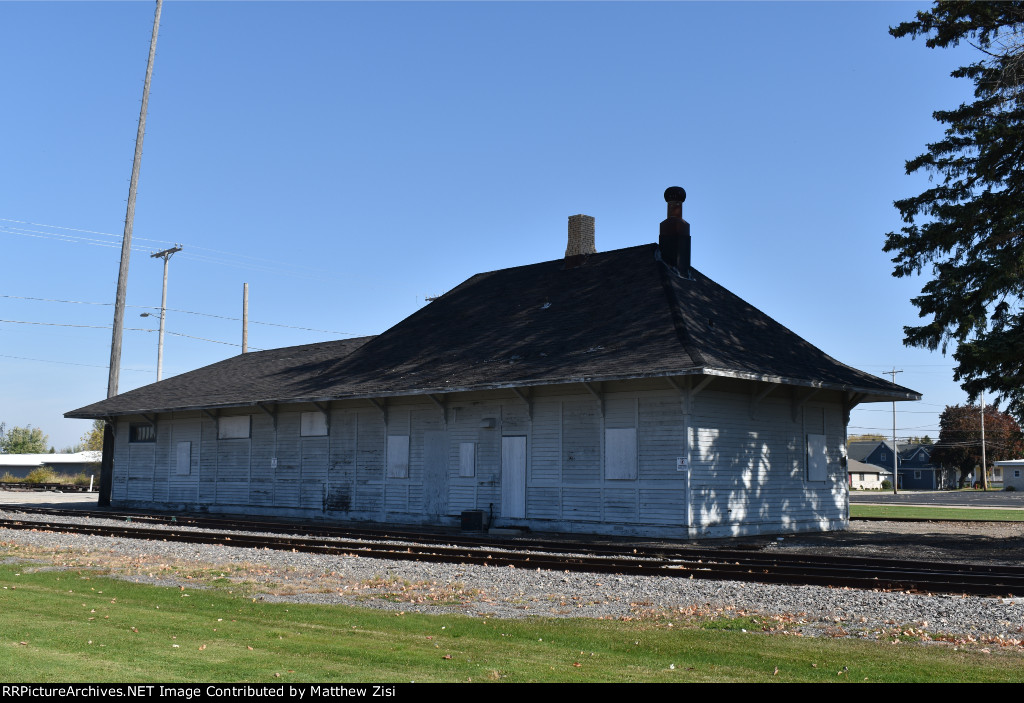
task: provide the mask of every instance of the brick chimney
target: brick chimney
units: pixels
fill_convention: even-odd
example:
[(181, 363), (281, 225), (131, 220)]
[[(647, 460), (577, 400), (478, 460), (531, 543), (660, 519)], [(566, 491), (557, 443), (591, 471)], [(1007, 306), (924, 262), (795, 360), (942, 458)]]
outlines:
[(690, 277), (691, 255), (691, 248), (690, 225), (682, 217), (682, 205), (687, 195), (682, 187), (671, 187), (665, 190), (664, 196), (667, 206), (667, 218), (660, 224), (659, 247), (662, 261), (667, 265), (674, 268), (684, 277)]
[(568, 217), (568, 240), (565, 258), (584, 256), (596, 253), (595, 238), (595, 218), (587, 215), (577, 214)]

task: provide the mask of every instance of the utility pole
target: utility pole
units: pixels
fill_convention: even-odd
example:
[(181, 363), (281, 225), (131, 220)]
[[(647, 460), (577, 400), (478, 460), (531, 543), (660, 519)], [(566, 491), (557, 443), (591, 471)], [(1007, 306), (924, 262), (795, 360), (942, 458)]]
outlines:
[(162, 368), (164, 337), (168, 271), (168, 266), (169, 260), (173, 254), (182, 250), (181, 245), (175, 245), (175, 247), (151, 254), (151, 258), (163, 258), (164, 262), (163, 269), (163, 276), (162, 295), (160, 313), (157, 369), (157, 381), (162, 380)]
[[(141, 107), (126, 215), (116, 296), (108, 381), (108, 398), (117, 395), (118, 390), (126, 290), (138, 178), (140, 169), (148, 101), (163, 0), (156, 0), (156, 6)], [(105, 426), (98, 501), (98, 506), (110, 506), (113, 468), (114, 436), (112, 423), (108, 421)]]
[(987, 474), (985, 436), (985, 409), (984, 392), (982, 389), (981, 396), (981, 446), (982, 460), (981, 465), (982, 487), (984, 491), (987, 491)]
[(108, 385), (108, 398), (118, 394), (119, 376), (127, 279), (130, 256), (132, 231), (138, 180), (140, 169), (150, 86), (155, 55), (162, 4), (162, 0), (156, 0), (156, 8), (144, 86), (129, 193), (116, 295)]
[(243, 319), (242, 334), (242, 352), (243, 354), (247, 353), (248, 323), (248, 283), (243, 283)]
[[(894, 457), (893, 462), (893, 491), (894, 495), (898, 495), (898, 448), (896, 434), (896, 409), (895, 400), (892, 403), (893, 427), (893, 433), (892, 433)], [(892, 375), (892, 381), (895, 385), (895, 375), (904, 371), (894, 369), (886, 373)]]

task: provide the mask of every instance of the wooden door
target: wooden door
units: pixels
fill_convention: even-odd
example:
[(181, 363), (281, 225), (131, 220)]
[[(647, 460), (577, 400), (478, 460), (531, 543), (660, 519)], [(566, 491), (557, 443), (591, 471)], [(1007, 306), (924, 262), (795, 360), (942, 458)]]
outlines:
[(424, 509), (427, 515), (444, 515), (447, 507), (448, 467), (449, 460), (448, 453), (448, 437), (446, 431), (425, 431), (424, 436)]
[(526, 518), (526, 436), (504, 436), (502, 440), (502, 518)]

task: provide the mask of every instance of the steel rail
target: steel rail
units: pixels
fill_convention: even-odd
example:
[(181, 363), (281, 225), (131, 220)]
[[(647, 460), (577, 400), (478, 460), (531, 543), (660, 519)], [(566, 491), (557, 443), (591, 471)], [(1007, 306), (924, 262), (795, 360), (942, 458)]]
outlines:
[(173, 541), (375, 558), (484, 565), (548, 570), (751, 581), (792, 585), (805, 584), (891, 590), (905, 590), (999, 596), (1024, 593), (1024, 575), (997, 570), (984, 573), (958, 571), (955, 564), (942, 564), (939, 570), (928, 569), (919, 564), (887, 563), (888, 569), (871, 570), (851, 558), (842, 563), (806, 563), (806, 555), (740, 555), (701, 551), (697, 559), (613, 556), (594, 556), (587, 554), (564, 554), (557, 556), (461, 546), (419, 545), (402, 544), (384, 545), (362, 541), (349, 541), (207, 532), (198, 530), (165, 529), (2, 519), (0, 526), (15, 529), (76, 533), (161, 541)]
[[(71, 509), (16, 509), (20, 512), (135, 521), (202, 528), (213, 527), (234, 532), (243, 531), (350, 539), (387, 540), (429, 545), (445, 544), (492, 549), (558, 553), (585, 553), (592, 556), (617, 556), (631, 558), (658, 558), (687, 561), (713, 560), (717, 562), (739, 561), (753, 568), (777, 566), (783, 564), (811, 567), (845, 567), (855, 570), (867, 568), (883, 572), (907, 572), (906, 562), (882, 558), (821, 555), (791, 552), (775, 553), (745, 549), (719, 549), (712, 547), (683, 547), (661, 544), (618, 546), (604, 542), (576, 540), (527, 539), (520, 537), (500, 539), (452, 533), (322, 525), (313, 526), (305, 523), (255, 521), (238, 517), (224, 518), (187, 515), (165, 516), (131, 512), (87, 511)], [(1024, 566), (1004, 565), (963, 562), (959, 563), (914, 560), (913, 565), (929, 573), (997, 573), (1024, 577)]]

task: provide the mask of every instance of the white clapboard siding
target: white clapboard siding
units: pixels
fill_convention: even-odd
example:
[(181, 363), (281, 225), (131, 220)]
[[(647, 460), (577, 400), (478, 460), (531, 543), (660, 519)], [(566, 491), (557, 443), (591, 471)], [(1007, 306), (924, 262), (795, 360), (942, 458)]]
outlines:
[(360, 507), (360, 512), (383, 515), (384, 507), (385, 435), (385, 425), (380, 413), (373, 411), (359, 411), (356, 467), (357, 465), (357, 475), (356, 500)]
[(329, 465), (327, 479), (326, 510), (348, 513), (358, 510), (358, 505), (355, 500), (356, 474), (356, 438), (358, 418), (358, 412), (342, 411), (332, 411), (331, 425)]
[[(310, 405), (281, 406), (272, 414), (248, 409), (223, 411), (227, 417), (247, 417), (252, 436), (219, 440), (216, 421), (199, 413), (159, 416), (156, 443), (129, 443), (130, 421), (119, 421), (111, 498), (120, 502), (145, 504), (180, 503), (303, 514), (456, 523), (460, 512), (479, 508), (501, 524), (502, 519), (543, 528), (601, 532), (634, 528), (640, 533), (738, 534), (737, 529), (773, 531), (845, 524), (847, 504), (840, 448), (846, 436), (839, 399), (806, 402), (795, 416), (788, 391), (762, 398), (752, 411), (751, 394), (715, 381), (687, 406), (680, 391), (650, 382), (631, 391), (625, 383), (597, 398), (591, 392), (543, 389), (529, 393), (530, 403), (503, 390), (444, 400), (444, 407), (415, 399), (392, 400), (382, 411), (354, 401), (333, 404), (328, 435), (311, 433), (328, 428), (309, 421)], [(408, 446), (406, 467), (389, 475), (388, 450), (397, 440)], [(808, 480), (808, 441), (820, 448), (822, 480)], [(177, 445), (188, 443), (188, 472), (178, 473)], [(526, 473), (513, 482), (505, 468), (513, 462)], [(681, 457), (689, 460), (681, 471), (676, 463)]]
[(125, 491), (126, 499), (131, 500), (147, 501), (152, 499), (154, 474), (155, 443), (128, 443), (128, 453), (129, 469)]
[(584, 484), (601, 480), (601, 425), (600, 406), (593, 397), (565, 401), (562, 406), (562, 469), (561, 480), (565, 485)]
[(555, 487), (560, 485), (562, 464), (561, 450), (562, 444), (562, 401), (542, 399), (534, 403), (534, 419), (531, 434), (531, 454), (529, 482), (531, 486), (548, 486)]

